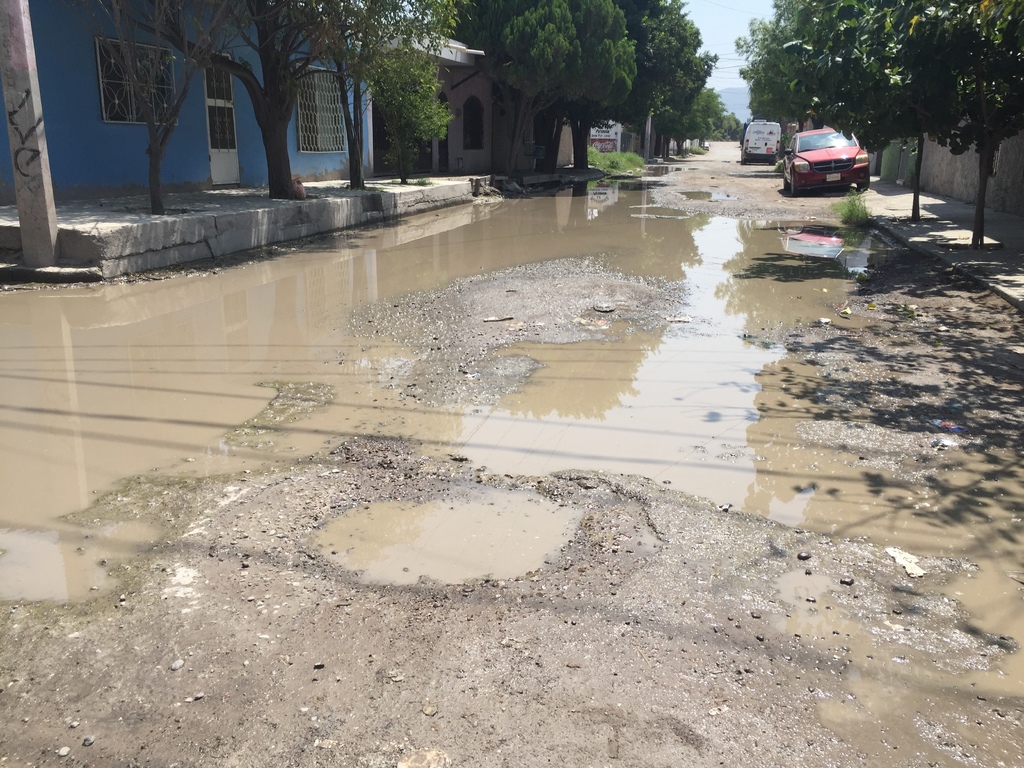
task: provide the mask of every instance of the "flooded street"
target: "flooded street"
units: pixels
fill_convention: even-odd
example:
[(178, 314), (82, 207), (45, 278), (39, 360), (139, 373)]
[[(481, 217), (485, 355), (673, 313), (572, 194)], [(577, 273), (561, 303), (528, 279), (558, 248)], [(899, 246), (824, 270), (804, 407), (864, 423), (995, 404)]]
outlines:
[[(849, 277), (833, 260), (785, 252), (786, 236), (772, 223), (705, 217), (652, 218), (646, 192), (601, 187), (582, 194), (441, 212), (386, 230), (319, 241), (280, 258), (211, 274), (162, 281), (16, 293), (0, 297), (4, 421), (0, 433), (0, 485), (6, 489), (0, 510), (0, 596), (8, 600), (77, 597), (102, 582), (102, 569), (82, 564), (159, 534), (126, 526), (93, 534), (91, 541), (61, 517), (84, 508), (123, 478), (153, 472), (209, 475), (314, 452), (331, 436), (380, 433), (423, 441), (442, 453), (457, 450), (495, 471), (536, 475), (578, 467), (645, 475), (723, 504), (744, 505), (744, 489), (756, 486), (755, 452), (745, 433), (759, 420), (756, 399), (761, 371), (784, 357), (780, 334), (790, 325), (813, 321), (842, 299)], [(555, 345), (518, 344), (508, 354), (526, 355), (541, 365), (525, 386), (491, 409), (433, 409), (398, 400), (380, 373), (416, 357), (417, 350), (382, 346), (347, 334), (348, 318), (362, 304), (400, 300), (402, 294), (522, 263), (585, 255), (621, 272), (685, 282), (685, 303), (654, 332), (619, 333), (613, 312), (599, 321), (604, 340)], [(275, 393), (275, 381), (327, 385), (331, 394), (310, 403), (309, 414), (262, 440), (237, 434), (235, 428), (258, 415)], [(772, 514), (793, 502), (781, 488), (764, 509)], [(786, 280), (785, 273), (801, 269), (799, 281)]]
[[(840, 233), (817, 223), (689, 214), (659, 205), (652, 186), (602, 184), (543, 198), (505, 201), (417, 216), (387, 229), (358, 231), (280, 249), (277, 257), (172, 279), (0, 293), (0, 601), (76, 602), (117, 587), (108, 562), (126, 563), (169, 536), (153, 514), (94, 524), (91, 505), (132, 477), (160, 478), (160, 484), (273, 472), (362, 437), (409, 441), (427, 458), (497, 477), (538, 478), (575, 471), (646, 477), (669, 489), (703, 497), (720, 509), (763, 517), (796, 529), (867, 541), (924, 557), (965, 559), (942, 590), (971, 614), (965, 633), (1003, 637), (1007, 651), (1024, 637), (1024, 471), (1021, 448), (993, 428), (999, 406), (946, 386), (882, 340), (866, 354), (851, 352), (853, 334), (880, 334), (882, 310), (914, 322), (921, 311), (852, 299), (860, 273), (900, 257), (876, 237)], [(414, 585), (424, 577), (454, 586), (480, 579), (508, 580), (541, 569), (573, 540), (581, 512), (551, 499), (467, 483), (439, 499), (361, 493), (355, 484), (328, 507), (346, 511), (317, 526), (314, 549), (367, 584)], [(933, 652), (903, 644), (900, 608), (886, 616), (885, 638), (858, 629), (855, 604), (825, 610), (836, 580), (798, 562), (771, 583), (779, 611), (771, 626), (782, 635), (840, 643), (849, 701), (821, 701), (817, 715), (833, 732), (859, 746), (873, 721), (926, 731), (910, 710), (926, 698), (940, 709), (963, 697), (1024, 696), (1024, 663), (1016, 652), (967, 671), (939, 669)], [(544, 320), (529, 319), (529, 284), (485, 281), (534, 264), (537, 283), (554, 293), (574, 269), (542, 271), (562, 260), (617, 277), (573, 306), (547, 305)], [(408, 297), (446, 292), (474, 301), (470, 326), (482, 342), (453, 362), (428, 366), (446, 343), (428, 303), (409, 311)], [(672, 289), (642, 324), (627, 314), (650, 285)], [(288, 517), (254, 507), (256, 536), (283, 537)], [(617, 551), (656, 558), (659, 538), (635, 529)], [(1004, 735), (972, 735), (972, 749), (989, 756), (1013, 752)], [(890, 374), (919, 389), (918, 410), (888, 408), (899, 396)], [(704, 203), (736, 200), (727, 190), (683, 192)], [(940, 318), (926, 328), (952, 346), (953, 324)], [(492, 356), (484, 352), (485, 333), (513, 340)], [(203, 536), (213, 502), (190, 531)], [(244, 487), (219, 505), (248, 503)], [(433, 379), (445, 365), (451, 390)]]

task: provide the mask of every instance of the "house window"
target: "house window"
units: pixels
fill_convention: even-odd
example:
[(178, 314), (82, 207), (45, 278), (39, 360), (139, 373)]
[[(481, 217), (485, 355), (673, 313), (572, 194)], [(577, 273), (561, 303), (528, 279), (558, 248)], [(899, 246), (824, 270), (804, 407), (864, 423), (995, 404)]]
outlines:
[(483, 105), (477, 97), (471, 96), (465, 102), (463, 108), (463, 149), (468, 150), (482, 150), (484, 146), (484, 114)]
[[(102, 115), (105, 122), (132, 123), (145, 123), (140, 99), (147, 99), (154, 108), (158, 122), (162, 119), (175, 94), (173, 74), (173, 56), (170, 50), (136, 43), (130, 47), (115, 40), (103, 40), (96, 38), (96, 47)], [(118, 55), (122, 50), (130, 57), (134, 55), (138, 69), (138, 85), (134, 88)]]
[(334, 72), (326, 70), (315, 70), (300, 81), (298, 97), (298, 130), (299, 150), (305, 152), (340, 152), (345, 150), (345, 134), (341, 106), (343, 94), (340, 81)]

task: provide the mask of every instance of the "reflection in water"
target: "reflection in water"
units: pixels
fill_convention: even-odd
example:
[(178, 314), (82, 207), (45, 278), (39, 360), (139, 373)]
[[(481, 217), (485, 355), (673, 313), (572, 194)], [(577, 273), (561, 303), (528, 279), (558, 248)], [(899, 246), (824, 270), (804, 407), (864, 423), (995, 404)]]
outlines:
[[(661, 218), (644, 192), (618, 189), (571, 190), (551, 198), (475, 206), (415, 217), (395, 227), (326, 238), (284, 257), (214, 274), (163, 281), (0, 295), (0, 561), (5, 596), (27, 597), (44, 571), (67, 583), (39, 589), (55, 599), (78, 595), (103, 581), (102, 559), (123, 552), (135, 535), (60, 521), (124, 478), (157, 470), (202, 475), (312, 453), (328, 439), (368, 433), (410, 437), (443, 452), (455, 448), (495, 472), (539, 474), (563, 467), (644, 474), (709, 498), (792, 523), (852, 535), (867, 535), (912, 551), (969, 555), (994, 573), (1024, 571), (1017, 529), (1024, 489), (1020, 460), (993, 450), (964, 455), (962, 471), (946, 473), (934, 488), (901, 479), (900, 467), (864, 467), (848, 435), (818, 440), (805, 429), (824, 408), (815, 398), (821, 384), (816, 368), (790, 360), (777, 342), (789, 327), (835, 314), (844, 300), (850, 273), (836, 260), (787, 251), (779, 224), (702, 216)], [(625, 273), (684, 282), (686, 298), (663, 327), (642, 331), (611, 322), (600, 340), (568, 345), (522, 345), (508, 353), (528, 355), (541, 364), (526, 385), (493, 408), (466, 413), (430, 409), (396, 391), (393, 381), (417, 359), (417, 349), (348, 336), (349, 315), (361, 304), (444, 285), (453, 279), (530, 262), (583, 256)], [(334, 393), (334, 399), (308, 418), (267, 433), (260, 450), (226, 438), (236, 426), (260, 413), (274, 394), (265, 382), (305, 382)], [(844, 240), (844, 254), (864, 252)]]
[[(748, 337), (770, 326), (790, 325), (806, 314), (818, 318), (844, 289), (845, 275), (809, 273), (799, 287), (746, 280), (746, 274), (779, 241), (776, 228), (724, 219), (694, 218), (670, 221), (644, 219), (619, 227), (625, 236), (608, 258), (609, 265), (624, 271), (686, 279), (686, 301), (678, 310), (693, 322), (670, 324), (654, 333), (618, 333), (610, 328), (608, 341), (565, 345), (518, 345), (512, 352), (529, 356), (543, 365), (523, 389), (504, 398), (498, 408), (465, 412), (461, 451), (475, 462), (503, 472), (538, 474), (579, 467), (638, 474), (668, 482), (722, 504), (742, 501), (743, 489), (755, 483), (755, 455), (746, 442), (747, 426), (758, 419), (755, 396), (759, 389), (756, 374), (785, 353), (780, 345), (753, 343)], [(603, 214), (605, 219), (626, 214), (631, 210), (621, 206)], [(640, 228), (639, 242), (627, 234)]]
[(784, 251), (797, 255), (831, 259), (835, 260), (850, 272), (863, 272), (867, 269), (880, 267), (889, 257), (889, 248), (878, 241), (865, 231), (856, 229), (843, 230), (838, 228), (820, 225), (808, 225), (792, 226), (780, 227)]

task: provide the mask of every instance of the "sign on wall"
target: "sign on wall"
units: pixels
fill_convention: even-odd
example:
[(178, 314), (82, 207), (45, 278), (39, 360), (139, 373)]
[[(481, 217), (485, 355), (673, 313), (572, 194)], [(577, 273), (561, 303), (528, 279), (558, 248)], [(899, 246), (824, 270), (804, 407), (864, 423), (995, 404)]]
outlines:
[(622, 127), (621, 124), (616, 123), (607, 127), (595, 128), (591, 128), (589, 140), (591, 146), (595, 147), (598, 151), (603, 153), (620, 151)]

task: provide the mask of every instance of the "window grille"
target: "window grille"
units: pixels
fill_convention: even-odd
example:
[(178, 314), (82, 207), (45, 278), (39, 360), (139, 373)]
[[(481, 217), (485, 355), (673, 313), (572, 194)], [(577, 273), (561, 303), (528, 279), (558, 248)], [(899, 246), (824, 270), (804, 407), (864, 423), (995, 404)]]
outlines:
[(341, 105), (343, 94), (340, 81), (334, 72), (326, 70), (317, 70), (300, 80), (298, 99), (298, 132), (299, 150), (305, 152), (340, 152), (345, 150), (345, 135)]
[[(111, 40), (103, 40), (96, 38), (96, 47), (102, 115), (105, 122), (145, 123), (139, 99), (148, 97), (145, 93), (140, 94), (133, 88), (127, 72), (113, 51), (126, 44)], [(137, 60), (138, 80), (142, 90), (147, 91), (149, 102), (155, 110), (157, 121), (162, 120), (175, 94), (173, 71), (173, 56), (169, 49), (132, 43)]]
[(231, 75), (221, 70), (210, 68), (205, 71), (209, 142), (211, 150), (236, 150), (236, 138)]

